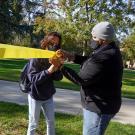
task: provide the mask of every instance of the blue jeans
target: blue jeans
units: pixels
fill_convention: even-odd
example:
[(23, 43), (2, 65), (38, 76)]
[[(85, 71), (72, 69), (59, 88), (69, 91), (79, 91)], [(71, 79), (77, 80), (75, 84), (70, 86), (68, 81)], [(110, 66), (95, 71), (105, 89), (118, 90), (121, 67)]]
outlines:
[(27, 135), (35, 135), (35, 131), (38, 125), (39, 117), (40, 117), (40, 113), (41, 107), (43, 112), (43, 113), (46, 119), (47, 129), (47, 135), (55, 135), (55, 125), (54, 120), (55, 122), (54, 109), (54, 105), (53, 98), (50, 99), (45, 101), (40, 101), (34, 100), (28, 93), (29, 112), (29, 124), (28, 128)]
[(84, 124), (83, 122), (83, 135), (104, 135), (104, 133), (111, 119), (112, 117), (113, 119), (114, 113), (113, 115), (111, 114), (112, 115), (104, 114), (98, 114), (94, 112), (88, 111), (90, 110), (83, 109), (83, 118), (84, 116), (83, 120)]

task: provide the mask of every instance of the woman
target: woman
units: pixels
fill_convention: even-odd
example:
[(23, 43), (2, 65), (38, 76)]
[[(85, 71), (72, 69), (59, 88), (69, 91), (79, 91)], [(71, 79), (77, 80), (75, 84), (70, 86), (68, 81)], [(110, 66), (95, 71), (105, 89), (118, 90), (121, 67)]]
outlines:
[[(54, 112), (54, 108), (53, 95), (54, 95), (56, 91), (54, 85), (53, 80), (57, 80), (58, 81), (62, 79), (63, 78), (62, 73), (58, 70), (57, 72), (57, 67), (54, 67), (54, 65), (50, 65), (48, 59), (31, 59), (29, 63), (28, 76), (29, 79), (31, 83), (30, 91), (28, 95), (29, 111), (29, 124), (28, 128), (27, 135), (34, 135), (35, 133), (36, 127), (37, 129), (40, 113), (41, 108), (46, 119), (47, 129), (47, 135), (55, 135), (55, 122), (54, 124), (55, 119)], [(60, 47), (61, 41), (61, 37), (59, 33), (55, 32), (50, 32), (41, 42), (41, 47), (42, 49), (46, 49), (54, 51), (58, 50), (61, 46)]]

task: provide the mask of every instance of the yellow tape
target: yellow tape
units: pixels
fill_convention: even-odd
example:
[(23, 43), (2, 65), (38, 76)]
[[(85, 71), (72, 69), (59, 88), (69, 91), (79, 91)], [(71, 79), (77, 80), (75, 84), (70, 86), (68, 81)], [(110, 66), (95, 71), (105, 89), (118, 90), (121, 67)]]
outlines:
[(0, 58), (51, 58), (55, 53), (56, 52), (46, 50), (38, 49), (31, 48), (25, 47), (16, 46), (4, 44), (0, 44)]

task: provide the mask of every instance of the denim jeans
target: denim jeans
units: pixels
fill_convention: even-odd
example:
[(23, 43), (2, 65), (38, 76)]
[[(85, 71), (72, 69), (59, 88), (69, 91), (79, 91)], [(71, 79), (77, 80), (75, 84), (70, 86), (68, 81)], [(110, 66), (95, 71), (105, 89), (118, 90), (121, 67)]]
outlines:
[(29, 112), (29, 124), (28, 128), (27, 135), (35, 135), (35, 131), (38, 125), (38, 124), (39, 119), (40, 115), (41, 108), (46, 119), (47, 129), (47, 135), (55, 135), (55, 125), (54, 120), (55, 122), (54, 109), (54, 105), (53, 98), (50, 99), (45, 101), (40, 101), (34, 100), (28, 93)]
[(83, 123), (84, 121), (83, 126), (83, 135), (104, 135), (104, 133), (111, 119), (112, 117), (113, 119), (114, 114), (98, 114), (94, 112), (88, 111), (90, 110), (83, 109)]

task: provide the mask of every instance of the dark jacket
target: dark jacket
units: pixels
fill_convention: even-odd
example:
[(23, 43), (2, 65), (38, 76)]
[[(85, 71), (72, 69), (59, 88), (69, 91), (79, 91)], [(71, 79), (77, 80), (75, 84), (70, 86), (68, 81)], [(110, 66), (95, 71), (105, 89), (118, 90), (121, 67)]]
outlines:
[(56, 91), (54, 85), (53, 80), (61, 80), (63, 77), (62, 73), (59, 71), (55, 72), (52, 74), (48, 74), (48, 73), (47, 69), (51, 66), (50, 65), (48, 61), (48, 59), (32, 59), (29, 61), (28, 76), (28, 77), (31, 83), (30, 92), (29, 92), (32, 97), (36, 100), (46, 100), (52, 97), (52, 96)]
[(122, 82), (123, 66), (122, 59), (119, 48), (114, 44), (116, 43), (111, 43), (111, 44), (103, 46), (102, 46), (93, 52), (91, 56), (87, 57), (80, 56), (76, 55), (75, 58), (75, 63), (81, 64), (81, 68), (79, 74), (76, 74), (72, 69), (65, 67), (62, 68), (62, 71), (65, 76), (70, 80), (77, 84), (81, 85), (81, 99), (83, 107), (88, 110), (98, 113), (107, 114), (114, 114), (118, 112), (120, 108), (121, 104), (121, 90)]

